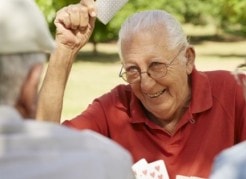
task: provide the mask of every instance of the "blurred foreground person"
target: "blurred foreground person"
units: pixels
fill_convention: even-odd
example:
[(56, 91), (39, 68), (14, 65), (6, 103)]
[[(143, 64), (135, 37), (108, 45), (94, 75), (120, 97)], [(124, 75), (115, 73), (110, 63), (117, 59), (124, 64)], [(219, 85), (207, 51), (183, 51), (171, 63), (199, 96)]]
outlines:
[(53, 123), (39, 122), (31, 119), (35, 116), (36, 111), (37, 91), (43, 66), (47, 57), (47, 53), (51, 52), (54, 48), (54, 41), (51, 36), (44, 18), (40, 11), (33, 0), (0, 0), (0, 179), (37, 179), (39, 178), (66, 179), (70, 178), (75, 179), (114, 179), (119, 178), (124, 179), (133, 177), (131, 170), (131, 157), (129, 153), (117, 144), (102, 136), (89, 130), (85, 130), (81, 132), (66, 128)]
[(215, 159), (215, 161), (211, 175), (209, 178), (212, 179), (245, 179), (246, 177), (246, 141), (245, 141), (222, 151)]
[[(179, 23), (167, 12), (160, 10), (151, 10), (137, 13), (127, 19), (120, 29), (118, 42), (121, 61), (120, 76), (127, 84), (121, 84), (102, 96), (95, 99), (86, 110), (73, 119), (64, 121), (63, 125), (78, 129), (91, 129), (112, 139), (120, 144), (131, 153), (135, 163), (144, 158), (149, 163), (158, 160), (164, 161), (170, 179), (191, 177), (200, 178), (207, 178), (210, 173), (214, 157), (221, 151), (246, 139), (246, 108), (242, 89), (230, 72), (222, 71), (200, 72), (195, 67), (195, 50), (189, 43)], [(64, 92), (66, 84), (74, 59), (81, 48), (87, 43), (94, 28), (96, 13), (95, 5), (93, 0), (85, 0), (75, 5), (71, 5), (58, 11), (55, 21), (57, 29), (56, 39), (57, 49), (52, 53), (38, 102), (37, 118), (41, 120), (51, 119), (56, 122), (60, 122)], [(100, 87), (95, 83), (95, 88)]]

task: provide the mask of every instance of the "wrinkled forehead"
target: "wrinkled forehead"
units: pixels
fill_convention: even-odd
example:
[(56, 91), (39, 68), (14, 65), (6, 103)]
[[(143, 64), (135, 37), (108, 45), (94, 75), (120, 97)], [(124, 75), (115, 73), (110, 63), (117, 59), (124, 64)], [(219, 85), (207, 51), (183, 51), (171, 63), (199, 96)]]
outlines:
[(152, 44), (153, 46), (160, 47), (167, 49), (168, 49), (170, 40), (168, 33), (165, 27), (162, 26), (164, 25), (158, 24), (155, 26), (151, 26), (145, 27), (140, 30), (130, 30), (128, 31), (128, 35), (123, 37), (121, 40), (121, 46), (122, 50), (126, 48), (130, 48), (132, 44), (138, 44), (139, 46), (143, 46), (147, 44), (150, 45)]
[(163, 35), (169, 33), (167, 32), (167, 28), (166, 26), (163, 22), (159, 21), (153, 21), (152, 23), (148, 24), (138, 23), (134, 26), (135, 25), (128, 25), (122, 29), (122, 31), (120, 35), (120, 38), (123, 40), (128, 38), (129, 37), (135, 36), (139, 34), (140, 33), (151, 34), (153, 36)]

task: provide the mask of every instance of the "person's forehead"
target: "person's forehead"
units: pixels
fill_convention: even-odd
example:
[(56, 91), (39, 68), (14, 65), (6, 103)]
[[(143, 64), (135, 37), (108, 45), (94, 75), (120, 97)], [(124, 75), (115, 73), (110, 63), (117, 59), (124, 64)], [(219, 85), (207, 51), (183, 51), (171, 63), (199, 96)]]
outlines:
[(158, 28), (147, 28), (137, 31), (130, 32), (128, 36), (122, 40), (121, 44), (121, 48), (122, 52), (123, 62), (129, 62), (142, 59), (141, 61), (144, 59), (168, 59), (172, 56), (175, 51), (175, 49), (171, 49), (170, 46), (171, 41), (169, 36), (167, 34), (165, 28), (163, 29), (162, 30), (160, 26), (159, 30)]
[(147, 45), (148, 46), (155, 46), (156, 48), (160, 47), (163, 49), (169, 49), (170, 37), (169, 37), (161, 30), (152, 31), (148, 30), (144, 30), (142, 31), (141, 31), (133, 33), (130, 35), (124, 40), (123, 39), (122, 45), (124, 48), (128, 47), (128, 48), (132, 46), (132, 45), (136, 45), (140, 47), (140, 48)]

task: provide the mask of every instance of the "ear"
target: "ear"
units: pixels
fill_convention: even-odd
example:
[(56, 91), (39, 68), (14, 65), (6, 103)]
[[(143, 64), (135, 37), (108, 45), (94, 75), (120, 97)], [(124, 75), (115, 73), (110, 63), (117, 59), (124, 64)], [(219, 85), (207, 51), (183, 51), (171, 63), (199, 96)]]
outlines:
[(37, 96), (40, 79), (42, 72), (43, 64), (38, 64), (34, 66), (33, 66), (29, 73), (28, 74), (22, 86), (20, 94), (17, 103), (16, 101), (16, 106), (15, 106), (20, 113), (21, 115), (22, 113), (23, 118), (29, 118), (31, 119), (35, 117), (36, 112), (37, 100)]
[(195, 66), (195, 51), (193, 47), (191, 46), (189, 46), (186, 51), (186, 55), (185, 55), (187, 59), (186, 64), (186, 68), (187, 74), (191, 74), (191, 73), (193, 70)]

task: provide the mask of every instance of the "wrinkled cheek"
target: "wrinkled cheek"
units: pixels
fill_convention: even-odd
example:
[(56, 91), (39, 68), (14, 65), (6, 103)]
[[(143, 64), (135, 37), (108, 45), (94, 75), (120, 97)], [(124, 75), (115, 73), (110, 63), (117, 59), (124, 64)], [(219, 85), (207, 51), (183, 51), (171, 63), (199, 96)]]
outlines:
[(167, 92), (167, 96), (166, 100), (167, 98), (166, 104), (167, 102), (166, 107), (169, 107), (169, 110), (178, 108), (178, 107), (180, 104), (182, 100), (184, 93), (183, 93), (179, 91), (169, 91)]
[(131, 86), (132, 90), (135, 95), (136, 96), (138, 96), (136, 97), (140, 99), (141, 98), (142, 99), (144, 94), (143, 94), (141, 90), (140, 85), (135, 84), (131, 84)]

